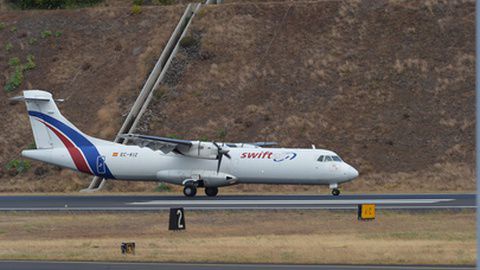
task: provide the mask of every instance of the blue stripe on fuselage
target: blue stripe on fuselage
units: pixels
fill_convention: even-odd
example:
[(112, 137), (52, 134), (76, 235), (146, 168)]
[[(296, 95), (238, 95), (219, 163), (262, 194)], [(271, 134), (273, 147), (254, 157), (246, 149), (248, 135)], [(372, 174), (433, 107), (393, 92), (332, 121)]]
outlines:
[(115, 179), (115, 178), (110, 171), (107, 165), (105, 163), (105, 173), (99, 173), (97, 166), (97, 159), (100, 155), (94, 144), (93, 145), (90, 141), (77, 131), (60, 121), (52, 117), (42, 113), (35, 111), (28, 111), (29, 115), (32, 116), (37, 117), (52, 125), (66, 135), (81, 151), (87, 160), (87, 162), (95, 175), (105, 178), (111, 179)]

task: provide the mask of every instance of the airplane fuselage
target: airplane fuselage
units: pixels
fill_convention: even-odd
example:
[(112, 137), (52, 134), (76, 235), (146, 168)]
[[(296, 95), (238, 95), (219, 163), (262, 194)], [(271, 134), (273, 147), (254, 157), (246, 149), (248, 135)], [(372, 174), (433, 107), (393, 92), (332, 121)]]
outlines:
[(325, 185), (329, 185), (333, 195), (339, 195), (338, 184), (352, 180), (358, 176), (358, 172), (332, 151), (319, 149), (277, 148), (268, 148), (258, 147), (269, 143), (225, 143), (192, 141), (133, 134), (122, 134), (122, 138), (134, 144), (126, 145), (87, 136), (61, 115), (51, 94), (40, 90), (28, 90), (22, 95), (13, 99), (25, 101), (37, 149), (23, 151), (22, 155), (29, 158), (68, 168), (107, 179), (163, 181), (184, 186), (184, 195), (195, 196), (197, 187), (205, 187), (205, 191), (208, 196), (216, 196), (219, 187), (243, 183)]
[[(231, 159), (224, 158), (217, 175), (217, 160), (199, 159), (172, 153), (165, 154), (160, 151), (155, 151), (149, 148), (132, 145), (124, 145), (103, 140), (101, 145), (96, 144), (95, 148), (98, 150), (98, 156), (94, 157), (96, 161), (90, 170), (84, 172), (103, 177), (107, 177), (103, 172), (107, 167), (111, 174), (110, 178), (122, 180), (164, 181), (169, 183), (181, 185), (185, 180), (195, 177), (205, 180), (205, 186), (224, 186), (241, 183), (284, 184), (325, 185), (335, 183), (342, 183), (354, 179), (358, 174), (354, 168), (344, 162), (321, 162), (317, 159), (321, 156), (332, 156), (337, 154), (327, 150), (317, 149), (278, 148), (230, 148), (229, 152)], [(21, 152), (23, 156), (79, 171), (77, 164), (72, 160), (71, 155), (67, 148), (27, 150)]]

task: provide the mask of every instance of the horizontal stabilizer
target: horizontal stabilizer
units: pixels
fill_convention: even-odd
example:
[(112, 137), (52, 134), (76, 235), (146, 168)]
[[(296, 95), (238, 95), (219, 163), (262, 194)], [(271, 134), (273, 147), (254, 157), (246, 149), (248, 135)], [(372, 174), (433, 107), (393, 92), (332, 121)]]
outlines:
[[(27, 97), (23, 96), (17, 96), (9, 98), (9, 100), (14, 102), (31, 101), (44, 101), (48, 102), (50, 99), (50, 98), (43, 96), (31, 96)], [(54, 101), (59, 102), (64, 102), (64, 99), (54, 99)]]

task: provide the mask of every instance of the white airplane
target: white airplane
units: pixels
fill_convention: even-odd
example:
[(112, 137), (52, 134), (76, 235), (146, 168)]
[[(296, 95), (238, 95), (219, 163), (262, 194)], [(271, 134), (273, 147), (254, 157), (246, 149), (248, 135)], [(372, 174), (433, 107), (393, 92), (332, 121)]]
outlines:
[(243, 183), (258, 184), (283, 184), (328, 185), (334, 196), (340, 195), (338, 185), (352, 180), (358, 176), (358, 171), (345, 162), (333, 151), (318, 149), (276, 148), (262, 148), (262, 146), (271, 146), (275, 143), (221, 143), (183, 140), (135, 134), (123, 134), (122, 137), (137, 145), (126, 145), (91, 137), (83, 133), (62, 116), (49, 92), (38, 90), (28, 90), (23, 92), (23, 96), (15, 97), (11, 100), (25, 101), (29, 116), (37, 150), (22, 150), (22, 156), (108, 179), (161, 181), (184, 186), (183, 192), (185, 196), (194, 197), (198, 187), (204, 187), (207, 196), (216, 196), (220, 187)]

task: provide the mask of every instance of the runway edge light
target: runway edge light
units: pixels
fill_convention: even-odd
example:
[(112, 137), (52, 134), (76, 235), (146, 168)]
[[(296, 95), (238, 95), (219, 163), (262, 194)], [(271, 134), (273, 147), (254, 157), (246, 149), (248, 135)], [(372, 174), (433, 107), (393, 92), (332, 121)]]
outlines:
[(121, 247), (121, 251), (123, 255), (130, 254), (136, 255), (135, 254), (135, 242), (122, 242)]
[(358, 205), (358, 220), (374, 220), (375, 218), (376, 213), (375, 212), (375, 204), (362, 204)]

